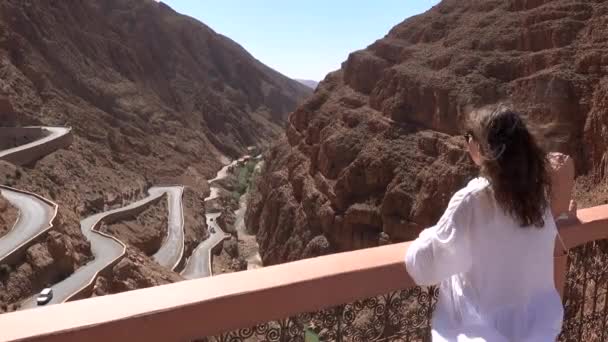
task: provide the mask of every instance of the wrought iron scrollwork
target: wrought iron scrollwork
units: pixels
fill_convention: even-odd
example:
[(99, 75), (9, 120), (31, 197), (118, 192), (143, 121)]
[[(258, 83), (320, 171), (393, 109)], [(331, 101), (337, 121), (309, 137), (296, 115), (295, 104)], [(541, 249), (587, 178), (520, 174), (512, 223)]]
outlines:
[(196, 341), (215, 342), (235, 342), (250, 341), (271, 342), (275, 341), (304, 342), (304, 333), (307, 328), (319, 335), (321, 341), (345, 341), (360, 342), (375, 341), (379, 342), (390, 341), (430, 341), (430, 320), (438, 295), (438, 289), (434, 287), (415, 287), (379, 296), (360, 300), (347, 304), (316, 312), (302, 314), (282, 320), (263, 323), (256, 326), (226, 333), (220, 336), (204, 338)]
[(560, 340), (565, 342), (576, 341), (594, 342), (599, 341), (608, 341), (608, 241), (602, 240), (588, 243), (571, 251), (568, 263), (568, 270), (564, 294), (565, 314), (565, 319)]
[[(245, 328), (218, 336), (205, 338), (197, 341), (221, 342), (264, 341), (264, 342), (285, 341), (304, 342), (304, 330), (310, 329), (317, 333), (322, 341), (350, 341), (354, 342), (371, 341), (404, 341), (430, 341), (430, 321), (438, 296), (438, 289), (434, 287), (416, 287), (362, 300), (316, 312), (302, 314), (282, 320), (263, 323), (251, 328)], [(608, 239), (589, 243), (571, 250), (564, 293), (565, 319), (560, 340), (564, 342), (587, 341), (585, 342), (608, 341)]]

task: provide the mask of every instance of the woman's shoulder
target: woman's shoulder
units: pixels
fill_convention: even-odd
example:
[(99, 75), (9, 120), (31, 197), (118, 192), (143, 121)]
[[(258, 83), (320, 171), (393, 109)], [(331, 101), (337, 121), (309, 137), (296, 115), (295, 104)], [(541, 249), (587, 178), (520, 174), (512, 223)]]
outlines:
[(464, 189), (466, 189), (467, 192), (472, 193), (478, 193), (483, 191), (487, 189), (490, 185), (489, 181), (486, 178), (482, 177), (477, 177), (469, 181), (467, 185)]
[(448, 206), (448, 210), (455, 210), (459, 208), (465, 208), (471, 206), (475, 206), (475, 202), (485, 199), (481, 198), (486, 192), (485, 190), (489, 187), (489, 183), (486, 179), (482, 177), (478, 177), (468, 182), (466, 186), (457, 191), (452, 197)]
[(490, 185), (487, 179), (483, 177), (477, 177), (468, 182), (468, 184), (463, 188), (459, 190), (456, 194), (460, 197), (477, 197), (481, 194), (485, 192), (485, 191)]

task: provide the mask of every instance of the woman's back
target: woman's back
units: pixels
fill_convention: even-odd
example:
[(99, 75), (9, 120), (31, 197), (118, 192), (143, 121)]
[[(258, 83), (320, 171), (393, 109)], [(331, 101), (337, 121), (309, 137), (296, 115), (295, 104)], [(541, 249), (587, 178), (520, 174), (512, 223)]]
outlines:
[(546, 210), (544, 227), (522, 227), (496, 203), (485, 179), (475, 179), (471, 185), (475, 190), (470, 231), (472, 262), (470, 270), (462, 275), (461, 281), (474, 289), (468, 298), (477, 309), (480, 317), (485, 317), (499, 333), (511, 341), (521, 341), (532, 335), (534, 341), (542, 341), (537, 334), (548, 336), (547, 341), (553, 341), (560, 330), (563, 313), (560, 297), (555, 288), (553, 273), (553, 256), (556, 233), (555, 223), (549, 209)]
[(546, 215), (545, 227), (522, 227), (498, 206), (485, 179), (478, 178), (454, 195), (444, 215), (437, 225), (427, 230), (410, 246), (406, 260), (408, 270), (418, 284), (429, 285), (441, 280), (439, 300), (433, 320), (433, 341), (469, 341), (480, 337), (484, 341), (554, 341), (559, 333), (563, 314), (560, 297), (555, 288), (553, 280), (553, 254), (556, 229), (549, 210)]
[(553, 268), (553, 253), (557, 231), (550, 210), (551, 181), (547, 169), (546, 153), (539, 147), (520, 114), (499, 105), (495, 110), (481, 110), (472, 114), (465, 138), (471, 158), (483, 176), (472, 181), (452, 197), (446, 210), (436, 225), (423, 231), (409, 247), (406, 258), (407, 270), (419, 285), (432, 285), (440, 283), (440, 296), (432, 324), (434, 341), (555, 341), (560, 331), (563, 318), (562, 304), (554, 285)]
[[(505, 214), (503, 210), (498, 206), (490, 191), (481, 190), (477, 193), (473, 207), (473, 217), (470, 227), (471, 251), (473, 261), (469, 276), (473, 284), (485, 285), (481, 300), (484, 305), (491, 305), (495, 302), (504, 303), (503, 297), (512, 302), (519, 300), (527, 300), (531, 293), (540, 289), (554, 289), (553, 274), (553, 261), (554, 243), (556, 235), (556, 227), (549, 209), (546, 210), (545, 227), (522, 227), (510, 216)], [(482, 179), (478, 179), (473, 182), (488, 183)]]

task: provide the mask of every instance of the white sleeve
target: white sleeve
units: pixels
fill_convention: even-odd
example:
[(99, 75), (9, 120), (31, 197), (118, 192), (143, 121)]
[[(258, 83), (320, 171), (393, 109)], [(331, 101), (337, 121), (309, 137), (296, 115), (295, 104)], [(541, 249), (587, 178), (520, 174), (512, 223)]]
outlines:
[(472, 258), (470, 252), (470, 239), (468, 235), (472, 212), (470, 201), (470, 192), (465, 188), (456, 193), (451, 199), (446, 210), (436, 225), (424, 230), (416, 240), (411, 243), (406, 253), (405, 262), (408, 273), (418, 285), (435, 285), (455, 274), (465, 272), (471, 267)]

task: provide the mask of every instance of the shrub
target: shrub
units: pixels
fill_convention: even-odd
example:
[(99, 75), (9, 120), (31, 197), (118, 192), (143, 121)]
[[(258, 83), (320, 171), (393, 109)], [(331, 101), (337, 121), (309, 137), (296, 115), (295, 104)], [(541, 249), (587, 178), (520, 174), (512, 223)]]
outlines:
[(4, 279), (5, 278), (9, 275), (12, 270), (10, 266), (6, 264), (0, 264), (0, 279)]

